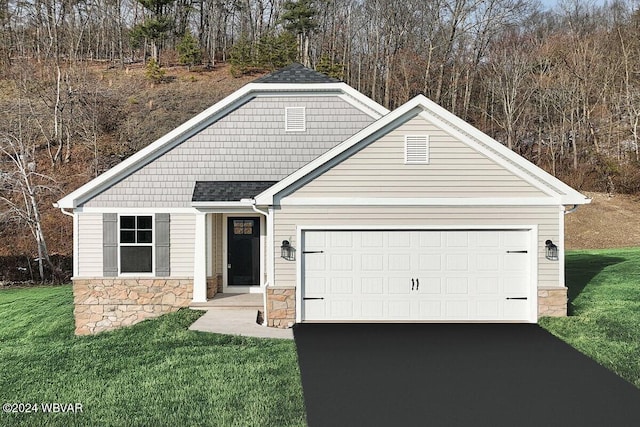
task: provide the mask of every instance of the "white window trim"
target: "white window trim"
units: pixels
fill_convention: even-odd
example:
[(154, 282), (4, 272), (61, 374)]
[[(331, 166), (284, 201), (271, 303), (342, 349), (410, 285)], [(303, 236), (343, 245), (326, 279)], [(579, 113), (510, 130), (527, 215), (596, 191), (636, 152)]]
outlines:
[[(127, 277), (155, 277), (156, 266), (155, 251), (155, 233), (156, 231), (155, 214), (145, 213), (118, 213), (117, 224), (117, 234), (118, 248), (117, 252), (118, 268), (118, 276)], [(152, 220), (152, 243), (137, 244), (126, 243), (122, 244), (120, 240), (120, 220), (121, 216), (151, 216)], [(152, 249), (151, 258), (152, 256), (152, 271), (147, 273), (145, 272), (121, 272), (121, 246), (150, 246)]]
[[(404, 140), (404, 164), (429, 164), (430, 160), (430, 145), (429, 136), (423, 134), (421, 135), (405, 135)], [(424, 138), (426, 147), (426, 156), (424, 161), (417, 161), (408, 159), (408, 140), (411, 138)]]
[[(285, 107), (285, 132), (306, 132), (306, 107)], [(289, 110), (302, 110), (302, 128), (293, 128), (289, 127)]]

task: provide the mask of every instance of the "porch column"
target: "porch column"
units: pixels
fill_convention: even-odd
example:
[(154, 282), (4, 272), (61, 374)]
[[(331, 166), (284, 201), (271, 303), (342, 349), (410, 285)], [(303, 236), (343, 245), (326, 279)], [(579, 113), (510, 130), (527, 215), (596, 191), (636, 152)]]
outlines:
[(207, 269), (207, 251), (206, 244), (207, 240), (206, 235), (206, 213), (202, 212), (196, 212), (195, 231), (194, 258), (193, 292), (193, 302), (207, 302), (207, 283), (206, 279)]

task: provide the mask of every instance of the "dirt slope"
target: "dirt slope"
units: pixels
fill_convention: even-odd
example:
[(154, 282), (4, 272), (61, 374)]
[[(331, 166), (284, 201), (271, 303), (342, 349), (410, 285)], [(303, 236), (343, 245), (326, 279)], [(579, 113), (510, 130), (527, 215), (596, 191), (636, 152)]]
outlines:
[(640, 246), (640, 195), (618, 195), (610, 196), (604, 193), (582, 192), (593, 199), (591, 204), (581, 206), (574, 212), (565, 216), (565, 241), (567, 249), (590, 249)]

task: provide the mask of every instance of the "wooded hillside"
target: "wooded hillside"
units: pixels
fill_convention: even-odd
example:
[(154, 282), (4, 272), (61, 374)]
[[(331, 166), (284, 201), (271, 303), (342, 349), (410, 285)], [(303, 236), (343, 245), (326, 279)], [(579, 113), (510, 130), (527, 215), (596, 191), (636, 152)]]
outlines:
[(71, 254), (71, 219), (51, 208), (51, 202), (110, 167), (262, 73), (298, 61), (342, 80), (391, 109), (422, 93), (577, 189), (616, 193), (636, 193), (640, 188), (640, 14), (634, 1), (612, 1), (601, 7), (590, 1), (562, 0), (554, 10), (545, 10), (536, 0), (430, 0), (198, 0), (74, 0), (0, 0), (0, 239), (0, 255), (23, 254), (44, 259), (47, 253)]

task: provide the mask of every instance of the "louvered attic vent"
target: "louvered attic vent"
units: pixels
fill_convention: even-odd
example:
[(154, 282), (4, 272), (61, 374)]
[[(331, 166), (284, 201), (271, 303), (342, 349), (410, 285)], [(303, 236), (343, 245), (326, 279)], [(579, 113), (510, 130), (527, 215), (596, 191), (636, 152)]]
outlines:
[(285, 131), (292, 132), (302, 132), (306, 131), (306, 126), (305, 107), (286, 107), (285, 110)]
[(405, 138), (405, 164), (427, 164), (429, 161), (429, 150), (428, 137), (425, 135), (410, 136), (408, 134)]

